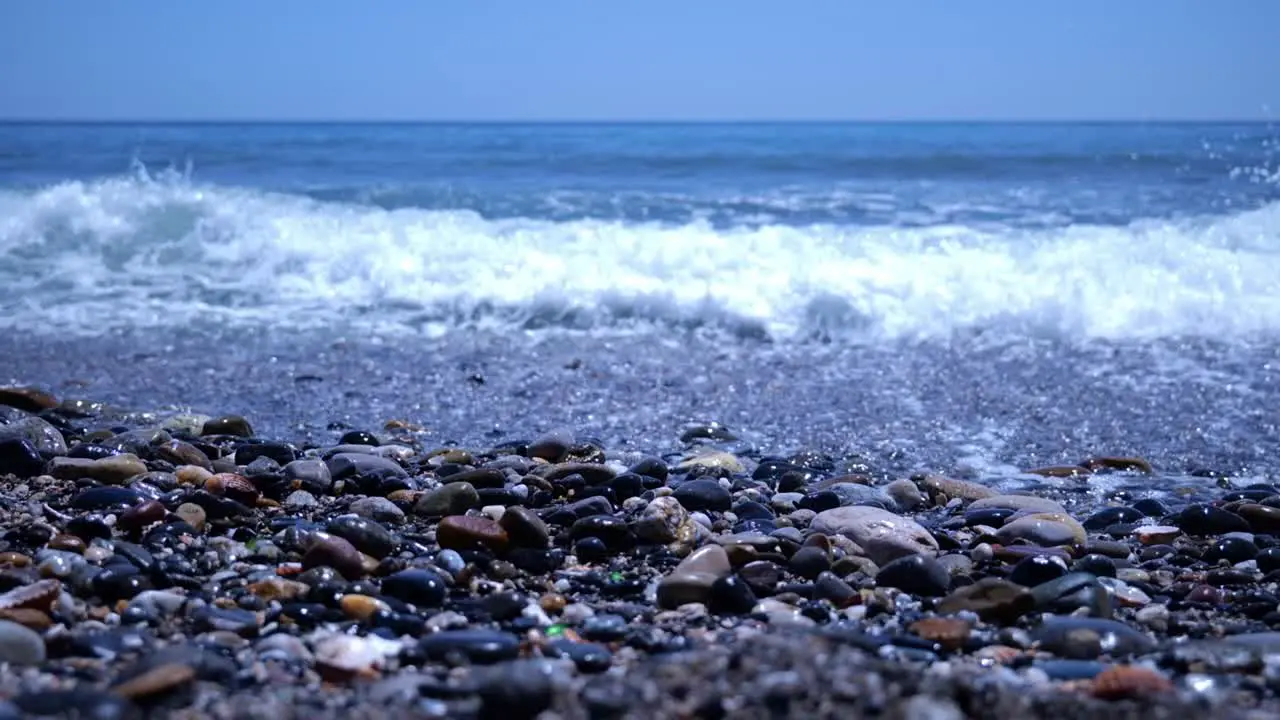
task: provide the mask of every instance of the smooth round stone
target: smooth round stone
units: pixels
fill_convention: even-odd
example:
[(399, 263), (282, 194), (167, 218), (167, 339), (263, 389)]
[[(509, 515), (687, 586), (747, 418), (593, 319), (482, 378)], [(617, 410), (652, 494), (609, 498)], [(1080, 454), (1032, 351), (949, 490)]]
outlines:
[(507, 484), (507, 477), (502, 470), (494, 468), (478, 468), (480, 469), (464, 470), (443, 477), (442, 481), (447, 484), (462, 482), (468, 483), (478, 489), (501, 489)]
[(283, 507), (289, 510), (296, 511), (300, 511), (319, 506), (319, 502), (313, 494), (305, 490), (296, 490), (288, 495), (282, 502)]
[(526, 450), (527, 457), (543, 459), (551, 463), (557, 463), (565, 460), (574, 444), (574, 438), (571, 432), (563, 429), (559, 429), (546, 433), (532, 441)]
[(1243, 562), (1254, 559), (1259, 553), (1257, 545), (1253, 541), (1241, 537), (1228, 536), (1219, 538), (1206, 549), (1203, 559), (1208, 562), (1215, 563), (1221, 560), (1225, 560), (1232, 564)]
[(37, 633), (21, 624), (7, 620), (0, 620), (0, 663), (6, 663), (17, 666), (24, 665), (37, 665), (43, 663), (46, 659), (46, 651), (44, 639)]
[(731, 575), (716, 580), (711, 586), (709, 598), (709, 611), (716, 614), (742, 615), (749, 613), (759, 600), (746, 582), (736, 575)]
[(1280, 569), (1280, 546), (1274, 546), (1259, 551), (1254, 558), (1258, 568), (1263, 574), (1268, 574)]
[(517, 636), (503, 632), (478, 629), (440, 631), (423, 637), (418, 648), (428, 660), (440, 662), (483, 664), (491, 664), (519, 657), (520, 641)]
[(882, 587), (892, 587), (914, 595), (933, 597), (945, 595), (949, 589), (951, 580), (950, 574), (945, 567), (932, 557), (921, 555), (913, 555), (896, 559), (882, 566), (876, 576), (876, 585)]
[(570, 537), (575, 540), (587, 537), (596, 537), (602, 540), (610, 549), (621, 549), (632, 546), (634, 539), (628, 524), (624, 519), (605, 514), (599, 514), (581, 518), (574, 522), (570, 529)]
[(1251, 530), (1249, 522), (1239, 515), (1219, 508), (1207, 505), (1192, 505), (1184, 509), (1172, 518), (1174, 524), (1184, 532), (1190, 535), (1205, 536), (1219, 535), (1231, 532), (1247, 532)]
[(810, 530), (828, 535), (843, 535), (862, 547), (872, 561), (882, 566), (900, 557), (912, 555), (936, 555), (938, 543), (928, 531), (913, 520), (882, 509), (868, 506), (849, 506), (825, 511), (817, 514), (810, 524)]
[(836, 493), (830, 490), (820, 490), (805, 494), (796, 504), (798, 508), (811, 511), (818, 513), (838, 508), (842, 505), (840, 496)]
[(1033, 666), (1043, 671), (1053, 681), (1091, 680), (1110, 666), (1093, 660), (1069, 660), (1057, 659), (1038, 662)]
[(362, 430), (353, 430), (342, 435), (339, 441), (340, 445), (364, 445), (377, 447), (381, 444), (373, 434)]
[(1169, 514), (1169, 508), (1161, 501), (1154, 498), (1143, 498), (1132, 503), (1131, 507), (1141, 513), (1146, 517), (1163, 517)]
[(739, 502), (739, 503), (732, 508), (733, 513), (741, 520), (761, 519), (773, 521), (776, 517), (776, 513), (768, 507), (758, 502), (752, 501)]
[(427, 517), (442, 517), (450, 515), (458, 515), (464, 513), (468, 510), (479, 505), (480, 499), (476, 488), (469, 483), (463, 482), (445, 484), (439, 488), (428, 492), (421, 496), (412, 509), (415, 514)]
[(776, 587), (781, 580), (782, 574), (781, 568), (772, 561), (764, 560), (757, 560), (748, 563), (739, 569), (738, 575), (752, 590), (757, 596), (765, 596), (774, 595)]
[(466, 563), (462, 556), (455, 550), (446, 549), (436, 553), (436, 562), (438, 566), (455, 576), (465, 568)]
[(726, 511), (730, 509), (732, 502), (732, 496), (729, 491), (721, 486), (718, 481), (706, 478), (688, 481), (683, 483), (673, 491), (672, 496), (684, 507), (690, 511)]
[(407, 478), (408, 474), (402, 466), (393, 460), (376, 455), (361, 453), (340, 453), (325, 460), (333, 479), (353, 481), (361, 487), (375, 487), (387, 480)]
[(1100, 554), (1089, 554), (1075, 560), (1072, 565), (1072, 571), (1088, 573), (1098, 577), (1116, 577), (1116, 566), (1112, 559)]
[(359, 579), (364, 573), (363, 560), (359, 551), (346, 539), (327, 533), (313, 533), (310, 545), (301, 561), (304, 569), (327, 567), (334, 569), (349, 580)]
[(140, 593), (152, 587), (146, 576), (142, 575), (138, 568), (132, 565), (124, 565), (114, 564), (106, 567), (92, 578), (92, 586), (94, 593), (104, 601), (108, 603), (113, 603), (119, 600), (127, 600), (131, 599)]
[(323, 495), (329, 492), (333, 484), (332, 476), (328, 466), (321, 459), (311, 458), (303, 458), (288, 463), (282, 468), (281, 473), (287, 482), (316, 495)]
[(20, 438), (28, 440), (43, 457), (50, 458), (67, 455), (67, 448), (65, 440), (61, 432), (50, 423), (38, 417), (29, 416), (7, 424), (0, 424), (0, 439)]
[(0, 439), (0, 475), (10, 474), (23, 478), (33, 477), (43, 472), (45, 467), (45, 461), (34, 444), (28, 438), (18, 437)]
[(1018, 512), (1015, 508), (987, 507), (986, 508), (968, 509), (963, 516), (965, 525), (969, 527), (980, 526), (999, 528), (1013, 515)]
[(104, 487), (89, 488), (83, 491), (74, 498), (71, 504), (72, 508), (80, 510), (97, 510), (118, 509), (131, 507), (144, 499), (137, 491), (120, 487)]
[(1099, 618), (1051, 617), (1032, 631), (1032, 638), (1040, 643), (1042, 649), (1059, 655), (1080, 657), (1079, 651), (1088, 645), (1081, 640), (1089, 632), (1097, 639), (1097, 651), (1094, 656), (1103, 652), (1115, 658), (1148, 653), (1155, 649), (1156, 643), (1144, 633), (1131, 627), (1123, 622)]
[(968, 506), (968, 510), (973, 511), (988, 508), (1001, 508), (1019, 511), (1025, 511), (1041, 513), (1053, 513), (1066, 514), (1066, 510), (1061, 504), (1049, 499), (1026, 495), (995, 495), (976, 500)]
[(87, 515), (74, 518), (67, 522), (66, 527), (67, 533), (75, 536), (87, 542), (97, 539), (110, 539), (113, 534), (111, 528), (102, 517), (95, 515)]
[(814, 584), (814, 599), (825, 599), (830, 601), (838, 607), (843, 607), (853, 603), (860, 597), (858, 591), (832, 572), (824, 572), (818, 576)]
[(1133, 534), (1143, 546), (1165, 546), (1171, 543), (1183, 534), (1182, 530), (1174, 526), (1139, 526)]
[(118, 454), (117, 450), (99, 444), (91, 443), (83, 443), (69, 449), (67, 457), (78, 459), (87, 459), (91, 460), (103, 458)]
[(722, 546), (710, 543), (695, 550), (678, 564), (671, 573), (659, 581), (657, 589), (657, 598), (659, 606), (668, 609), (673, 609), (688, 603), (707, 603), (710, 598), (711, 588), (717, 580), (730, 576), (732, 569), (728, 554)]
[(573, 553), (581, 562), (594, 563), (606, 562), (612, 556), (608, 547), (599, 537), (592, 536), (581, 538), (573, 543)]
[(1253, 531), (1259, 533), (1273, 534), (1280, 533), (1280, 507), (1273, 507), (1269, 505), (1257, 504), (1245, 504), (1236, 509), (1240, 516), (1244, 518)]
[(1009, 581), (1028, 587), (1034, 587), (1061, 577), (1067, 574), (1068, 570), (1066, 564), (1061, 558), (1047, 555), (1037, 555), (1024, 558), (1015, 565), (1008, 576)]
[(937, 611), (944, 614), (953, 614), (965, 611), (973, 612), (983, 619), (989, 621), (1010, 623), (1033, 609), (1036, 604), (1035, 598), (1026, 587), (998, 578), (983, 578), (970, 585), (959, 587), (937, 604)]
[(276, 472), (281, 467), (295, 460), (297, 456), (296, 450), (288, 444), (277, 442), (262, 442), (238, 445), (234, 455), (234, 463), (239, 466), (247, 466), (262, 458), (267, 458), (274, 461)]
[(788, 566), (791, 571), (803, 578), (811, 580), (823, 572), (829, 570), (831, 565), (827, 552), (821, 548), (812, 546), (803, 547), (790, 558)]
[(200, 434), (204, 436), (217, 435), (226, 435), (244, 437), (253, 437), (253, 431), (251, 425), (244, 417), (236, 415), (229, 415), (208, 420), (204, 423)]
[(1142, 520), (1144, 516), (1142, 512), (1131, 507), (1118, 506), (1101, 509), (1089, 516), (1082, 524), (1088, 530), (1100, 531), (1117, 524), (1123, 524), (1136, 522)]
[(605, 672), (611, 667), (613, 658), (612, 652), (606, 647), (600, 644), (575, 642), (564, 639), (557, 639), (548, 644), (546, 651), (550, 657), (566, 658), (572, 660), (580, 672), (591, 674)]
[(377, 559), (381, 559), (391, 554), (398, 544), (394, 534), (374, 520), (352, 515), (335, 517), (325, 528), (328, 532), (349, 542), (359, 551)]
[(996, 536), (1006, 543), (1016, 539), (1026, 540), (1041, 546), (1053, 546), (1083, 543), (1086, 539), (1084, 529), (1067, 515), (1056, 513), (1037, 513), (1016, 518), (1009, 521), (997, 531)]
[(381, 591), (383, 595), (421, 607), (438, 607), (443, 604), (447, 594), (447, 586), (443, 578), (434, 572), (417, 568), (410, 568), (385, 577), (381, 582)]
[(531, 510), (519, 505), (514, 505), (505, 509), (498, 523), (506, 533), (512, 545), (533, 548), (545, 548), (550, 542), (550, 532), (545, 522)]
[(372, 521), (382, 523), (402, 523), (405, 519), (405, 513), (394, 502), (383, 497), (365, 497), (352, 502), (348, 508), (350, 512)]
[(437, 541), (441, 548), (464, 551), (482, 548), (494, 553), (501, 553), (506, 550), (509, 540), (506, 532), (499, 523), (487, 517), (477, 516), (456, 515), (443, 518), (437, 528)]

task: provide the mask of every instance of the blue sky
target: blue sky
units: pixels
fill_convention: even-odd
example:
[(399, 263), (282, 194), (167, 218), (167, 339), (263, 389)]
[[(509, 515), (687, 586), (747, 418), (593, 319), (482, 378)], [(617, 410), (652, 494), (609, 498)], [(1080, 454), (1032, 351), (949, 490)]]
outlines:
[(1043, 1), (699, 0), (218, 0), (204, 3), (179, 0), (10, 0), (0, 3), (0, 117), (79, 119), (368, 119), (372, 120), (737, 119), (1271, 119), (1280, 113), (1280, 0), (1107, 0)]

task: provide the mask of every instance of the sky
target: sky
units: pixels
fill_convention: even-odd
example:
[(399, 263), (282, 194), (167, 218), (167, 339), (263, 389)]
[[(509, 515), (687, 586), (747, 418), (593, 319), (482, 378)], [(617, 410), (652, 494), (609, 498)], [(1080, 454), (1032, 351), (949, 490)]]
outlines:
[(10, 0), (0, 3), (0, 118), (89, 120), (855, 120), (1272, 119), (1280, 112), (1280, 3), (1275, 0), (1075, 0), (1071, 2), (1020, 0), (381, 0), (221, 0), (201, 2), (166, 0)]

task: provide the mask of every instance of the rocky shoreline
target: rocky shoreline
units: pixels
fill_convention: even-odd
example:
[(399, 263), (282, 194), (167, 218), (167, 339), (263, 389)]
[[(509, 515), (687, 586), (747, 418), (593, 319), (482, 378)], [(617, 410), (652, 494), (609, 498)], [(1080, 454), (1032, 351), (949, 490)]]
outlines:
[(411, 422), (391, 419), (378, 428), (335, 430), (330, 442), (301, 444), (258, 437), (245, 417), (126, 412), (29, 388), (0, 388), (0, 664), (0, 718), (15, 717), (718, 717), (1057, 718), (1270, 717), (1280, 710), (1280, 487), (1251, 480), (1166, 474), (1137, 457), (1087, 457), (1076, 464), (1026, 469), (1008, 484), (925, 473), (902, 476), (855, 456), (750, 448), (719, 424), (672, 428), (681, 451), (644, 453), (561, 431), (487, 447), (440, 447)]

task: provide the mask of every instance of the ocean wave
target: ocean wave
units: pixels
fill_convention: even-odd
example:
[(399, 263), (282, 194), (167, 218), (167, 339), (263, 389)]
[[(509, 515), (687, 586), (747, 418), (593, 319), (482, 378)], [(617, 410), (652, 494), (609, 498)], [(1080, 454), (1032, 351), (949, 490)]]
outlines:
[(1060, 333), (1085, 338), (1223, 337), (1280, 331), (1280, 202), (1230, 215), (1037, 229), (946, 224), (927, 226), (880, 225), (652, 223), (590, 219), (488, 218), (467, 210), (380, 207), (251, 189), (141, 176), (58, 184), (30, 192), (0, 192), (0, 328), (85, 333), (121, 328), (220, 323), (272, 323), (284, 328), (352, 324), (372, 330), (442, 333), (457, 328), (610, 330), (643, 327), (715, 327), (770, 338), (850, 336), (928, 338), (975, 330)]

